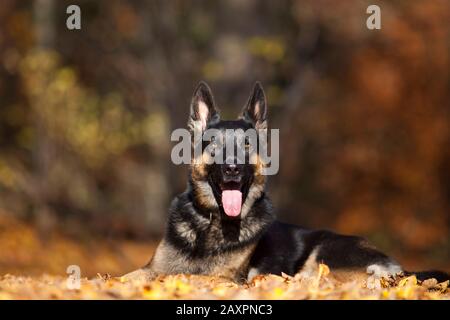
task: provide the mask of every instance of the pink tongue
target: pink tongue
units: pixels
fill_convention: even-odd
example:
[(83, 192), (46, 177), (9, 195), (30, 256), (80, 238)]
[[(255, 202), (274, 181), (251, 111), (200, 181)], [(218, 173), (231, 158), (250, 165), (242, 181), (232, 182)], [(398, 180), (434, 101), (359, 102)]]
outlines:
[(239, 215), (241, 211), (242, 198), (242, 194), (240, 191), (236, 190), (224, 190), (222, 193), (222, 203), (225, 213), (229, 216), (235, 217)]

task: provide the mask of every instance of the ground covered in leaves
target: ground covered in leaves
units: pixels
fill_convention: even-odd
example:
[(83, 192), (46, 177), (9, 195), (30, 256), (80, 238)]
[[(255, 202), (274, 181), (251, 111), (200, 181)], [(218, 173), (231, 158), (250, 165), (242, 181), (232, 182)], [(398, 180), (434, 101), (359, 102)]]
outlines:
[(178, 275), (161, 277), (152, 282), (148, 283), (133, 281), (126, 281), (122, 278), (113, 278), (108, 275), (99, 275), (93, 279), (82, 279), (80, 289), (69, 289), (67, 285), (67, 278), (55, 276), (27, 277), (20, 277), (8, 275), (0, 277), (0, 299), (450, 299), (449, 282), (439, 283), (434, 279), (418, 282), (415, 276), (390, 278), (381, 281), (381, 287), (377, 289), (366, 289), (363, 284), (355, 282), (339, 283), (329, 275), (329, 269), (324, 265), (320, 265), (316, 274), (308, 278), (303, 278), (298, 275), (294, 277), (269, 275), (256, 277), (248, 284), (241, 285), (222, 279), (213, 277), (186, 275)]
[[(364, 283), (354, 282), (339, 283), (329, 271), (328, 266), (320, 265), (315, 273), (306, 278), (299, 275), (294, 277), (269, 275), (257, 277), (247, 284), (239, 285), (224, 279), (202, 276), (180, 275), (161, 277), (150, 283), (128, 281), (116, 276), (124, 274), (140, 267), (149, 260), (156, 243), (112, 239), (102, 240), (85, 237), (83, 241), (57, 232), (39, 232), (31, 225), (0, 215), (0, 242), (2, 246), (0, 250), (0, 299), (450, 299), (449, 282), (438, 283), (433, 279), (421, 282), (414, 277), (398, 277), (383, 280), (379, 289), (366, 289)], [(80, 266), (81, 276), (80, 289), (68, 289), (66, 269), (70, 265)]]

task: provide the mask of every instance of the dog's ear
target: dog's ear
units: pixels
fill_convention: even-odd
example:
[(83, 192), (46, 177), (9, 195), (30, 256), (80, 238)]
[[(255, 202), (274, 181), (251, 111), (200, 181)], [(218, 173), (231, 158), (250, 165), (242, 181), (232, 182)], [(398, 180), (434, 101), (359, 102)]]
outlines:
[(202, 132), (206, 129), (208, 122), (219, 121), (219, 114), (216, 108), (213, 96), (210, 88), (205, 82), (201, 81), (196, 88), (193, 95), (190, 108), (190, 114), (188, 124), (189, 128), (193, 131), (197, 129), (201, 130)]
[(267, 108), (266, 97), (262, 86), (260, 82), (256, 82), (253, 88), (247, 103), (243, 110), (241, 117), (245, 120), (250, 121), (254, 125), (256, 129), (267, 129)]

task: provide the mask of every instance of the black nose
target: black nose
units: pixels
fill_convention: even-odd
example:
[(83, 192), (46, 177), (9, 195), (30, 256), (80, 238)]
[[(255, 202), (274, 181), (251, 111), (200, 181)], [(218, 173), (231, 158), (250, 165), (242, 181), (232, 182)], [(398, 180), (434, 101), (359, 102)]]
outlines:
[(234, 177), (239, 175), (240, 174), (240, 170), (238, 166), (235, 164), (226, 164), (225, 166), (224, 164), (223, 171), (224, 175), (231, 177)]

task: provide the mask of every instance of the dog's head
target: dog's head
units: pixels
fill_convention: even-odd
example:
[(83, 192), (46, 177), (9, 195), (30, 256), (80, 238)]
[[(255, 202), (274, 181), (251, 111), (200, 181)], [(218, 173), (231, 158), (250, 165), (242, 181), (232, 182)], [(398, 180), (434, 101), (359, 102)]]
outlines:
[(258, 153), (261, 141), (258, 133), (267, 132), (267, 113), (265, 93), (260, 83), (256, 83), (242, 112), (236, 120), (221, 120), (211, 91), (206, 83), (201, 82), (194, 92), (192, 100), (188, 125), (193, 136), (202, 137), (198, 142), (193, 141), (193, 145), (198, 147), (197, 157), (191, 166), (190, 180), (197, 203), (204, 209), (214, 211), (219, 210), (224, 217), (236, 219), (245, 217), (254, 203), (264, 193), (265, 177), (262, 172), (263, 164)]

